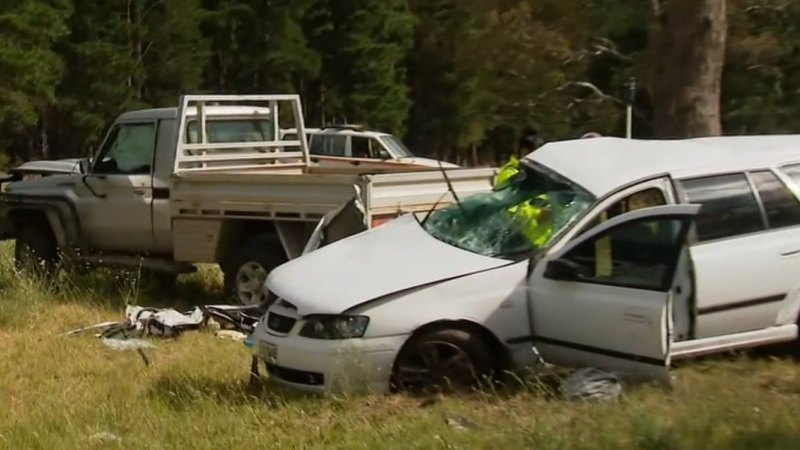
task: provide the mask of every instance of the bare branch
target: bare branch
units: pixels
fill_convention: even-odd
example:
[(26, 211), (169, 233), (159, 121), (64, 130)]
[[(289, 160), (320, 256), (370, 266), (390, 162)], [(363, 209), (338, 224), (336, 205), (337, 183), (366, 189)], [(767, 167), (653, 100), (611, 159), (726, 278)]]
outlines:
[(634, 62), (633, 58), (620, 52), (617, 48), (615, 43), (607, 38), (597, 37), (591, 38), (596, 41), (593, 45), (594, 55), (608, 54), (613, 56), (621, 60), (629, 63)]
[(578, 87), (582, 88), (587, 89), (604, 101), (608, 101), (620, 104), (624, 104), (624, 102), (620, 99), (605, 93), (595, 85), (592, 83), (584, 81), (572, 81), (565, 83), (556, 89), (556, 91), (560, 92), (565, 90), (571, 87)]

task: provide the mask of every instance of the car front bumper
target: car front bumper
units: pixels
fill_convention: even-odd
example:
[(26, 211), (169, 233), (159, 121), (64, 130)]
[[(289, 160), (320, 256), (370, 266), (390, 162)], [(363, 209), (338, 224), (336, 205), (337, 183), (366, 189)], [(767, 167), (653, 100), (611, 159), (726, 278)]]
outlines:
[(408, 337), (407, 335), (339, 340), (322, 340), (306, 338), (294, 335), (286, 336), (276, 336), (258, 327), (253, 334), (257, 356), (266, 366), (270, 380), (300, 390), (319, 393), (351, 391), (385, 392), (389, 390), (392, 369), (396, 355)]

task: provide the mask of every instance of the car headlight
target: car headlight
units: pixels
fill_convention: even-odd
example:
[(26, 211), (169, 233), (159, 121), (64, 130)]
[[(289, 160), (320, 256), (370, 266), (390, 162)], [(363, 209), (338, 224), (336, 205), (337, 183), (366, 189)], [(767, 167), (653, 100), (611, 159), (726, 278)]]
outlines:
[(358, 338), (363, 336), (367, 328), (369, 321), (369, 317), (363, 316), (333, 315), (310, 315), (304, 318), (305, 322), (299, 333), (300, 336), (316, 339), (343, 339)]

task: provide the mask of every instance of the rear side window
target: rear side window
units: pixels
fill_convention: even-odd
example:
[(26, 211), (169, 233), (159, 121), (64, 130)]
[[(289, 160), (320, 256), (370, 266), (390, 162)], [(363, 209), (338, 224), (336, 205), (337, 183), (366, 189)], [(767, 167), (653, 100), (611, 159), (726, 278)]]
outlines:
[(755, 196), (745, 175), (741, 173), (686, 180), (681, 182), (687, 202), (703, 205), (696, 219), (696, 228), (699, 241), (708, 241), (741, 235), (764, 230), (764, 225), (758, 203)]
[(345, 148), (347, 141), (347, 136), (316, 135), (312, 140), (310, 146), (310, 153), (316, 155), (346, 157)]
[(749, 173), (752, 179), (760, 196), (767, 218), (768, 226), (773, 229), (800, 225), (800, 203), (795, 196), (788, 188), (775, 174), (770, 171), (760, 171)]

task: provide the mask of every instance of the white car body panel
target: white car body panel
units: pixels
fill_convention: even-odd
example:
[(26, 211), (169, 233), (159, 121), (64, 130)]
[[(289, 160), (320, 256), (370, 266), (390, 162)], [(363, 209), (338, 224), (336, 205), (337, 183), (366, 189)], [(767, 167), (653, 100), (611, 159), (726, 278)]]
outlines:
[[(266, 286), (278, 296), (294, 304), (301, 315), (312, 313), (329, 313), (336, 314), (376, 298), (427, 284), (507, 265), (509, 261), (474, 254), (449, 245), (434, 238), (427, 234), (413, 215), (409, 214), (398, 218), (379, 227), (319, 249), (274, 269), (267, 278)], [(396, 267), (394, 271), (387, 270), (387, 267)], [(336, 266), (341, 270), (329, 270)], [(319, 271), (313, 268), (326, 268)]]
[(800, 286), (800, 230), (792, 227), (763, 233), (759, 233), (718, 241), (698, 244), (691, 247), (692, 258), (696, 265), (702, 269), (697, 272), (697, 318), (696, 339), (756, 330), (776, 325), (779, 311), (786, 309), (796, 312), (799, 296), (788, 296)]

